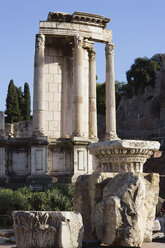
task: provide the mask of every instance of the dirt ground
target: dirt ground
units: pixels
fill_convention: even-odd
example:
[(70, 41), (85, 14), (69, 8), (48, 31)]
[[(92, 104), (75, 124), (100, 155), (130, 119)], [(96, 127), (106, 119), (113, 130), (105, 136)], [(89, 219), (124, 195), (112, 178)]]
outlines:
[[(141, 248), (165, 248), (165, 243), (159, 243), (154, 242), (150, 243), (144, 243)], [(8, 244), (4, 245), (0, 245), (0, 248), (16, 248), (16, 245), (11, 244)], [(98, 248), (100, 247), (95, 247)]]

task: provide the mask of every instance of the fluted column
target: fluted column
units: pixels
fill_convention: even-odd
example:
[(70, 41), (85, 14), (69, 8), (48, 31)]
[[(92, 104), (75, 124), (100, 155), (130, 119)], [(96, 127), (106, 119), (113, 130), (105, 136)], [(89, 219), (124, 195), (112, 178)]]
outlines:
[(97, 138), (97, 119), (96, 102), (96, 68), (95, 57), (96, 53), (94, 49), (89, 49), (89, 138)]
[(74, 136), (78, 137), (82, 137), (83, 135), (83, 128), (84, 122), (83, 118), (84, 112), (84, 102), (83, 97), (84, 99), (83, 80), (83, 69), (84, 71), (83, 64), (83, 46), (82, 48), (83, 41), (83, 37), (76, 37), (78, 36), (74, 37), (74, 57), (73, 76), (73, 138)]
[(114, 44), (110, 43), (107, 43), (106, 46), (105, 50), (106, 56), (106, 131), (105, 140), (109, 140), (118, 139), (116, 132), (116, 112), (115, 93), (115, 87), (114, 68)]
[(34, 74), (34, 85), (33, 104), (33, 135), (39, 136), (43, 136), (44, 134), (44, 58), (45, 40), (45, 36), (42, 34), (38, 34), (36, 35), (35, 54)]

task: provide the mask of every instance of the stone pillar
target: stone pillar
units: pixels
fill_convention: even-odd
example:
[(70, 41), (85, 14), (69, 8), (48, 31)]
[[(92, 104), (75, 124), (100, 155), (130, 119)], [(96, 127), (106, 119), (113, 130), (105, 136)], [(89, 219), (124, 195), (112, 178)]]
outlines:
[(68, 98), (67, 100), (68, 96), (67, 87), (68, 87), (67, 85), (68, 81), (67, 83), (68, 69), (68, 65), (67, 56), (65, 56), (63, 62), (63, 72), (62, 89), (62, 104), (61, 121), (61, 136), (62, 138), (66, 138), (67, 136), (67, 108)]
[(83, 37), (76, 37), (78, 36), (74, 37), (74, 56), (73, 75), (73, 138), (74, 136), (79, 137), (83, 137), (83, 122), (84, 106), (84, 102), (83, 97), (84, 99), (83, 93), (84, 95), (83, 84), (83, 74), (84, 70), (83, 65), (83, 46), (82, 48), (83, 42)]
[(33, 103), (33, 135), (38, 136), (44, 136), (44, 58), (45, 40), (45, 36), (42, 34), (37, 34), (36, 36), (35, 55), (34, 75), (34, 84)]
[(118, 139), (116, 132), (116, 112), (115, 93), (115, 88), (114, 69), (114, 44), (110, 43), (107, 43), (106, 46), (105, 50), (106, 54), (106, 131), (105, 140), (109, 140)]
[(96, 53), (94, 49), (89, 49), (89, 138), (97, 138), (97, 119), (96, 102), (96, 68), (95, 57)]

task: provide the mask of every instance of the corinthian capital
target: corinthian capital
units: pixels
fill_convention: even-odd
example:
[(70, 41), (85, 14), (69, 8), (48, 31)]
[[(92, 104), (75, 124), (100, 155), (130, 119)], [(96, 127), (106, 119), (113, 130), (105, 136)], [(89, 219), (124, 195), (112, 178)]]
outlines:
[(95, 58), (96, 52), (94, 48), (90, 48), (88, 51), (89, 55), (89, 59), (91, 60), (95, 60)]
[(114, 56), (114, 49), (115, 45), (112, 43), (106, 43), (105, 52), (106, 50), (106, 55)]
[(83, 37), (81, 36), (75, 36), (74, 39), (74, 47), (77, 48), (82, 48), (83, 44)]
[(46, 46), (45, 45), (45, 35), (41, 34), (36, 34), (36, 40), (35, 47), (38, 48)]

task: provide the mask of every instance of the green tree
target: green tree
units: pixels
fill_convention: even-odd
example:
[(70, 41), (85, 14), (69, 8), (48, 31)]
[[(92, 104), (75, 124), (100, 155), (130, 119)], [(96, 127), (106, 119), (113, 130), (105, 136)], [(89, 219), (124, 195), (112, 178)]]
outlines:
[(6, 122), (9, 123), (18, 122), (20, 119), (20, 111), (19, 107), (17, 91), (15, 86), (13, 80), (10, 80), (10, 82), (8, 88), (7, 96), (6, 101), (6, 112), (5, 110), (6, 118)]
[[(105, 83), (100, 84), (98, 83), (96, 84), (97, 96), (97, 113), (103, 115), (105, 115), (106, 103), (106, 98)], [(131, 91), (127, 89), (129, 88), (125, 82), (123, 82), (115, 81), (115, 85), (116, 101), (116, 108), (117, 108), (122, 97), (122, 96), (126, 95), (125, 96), (129, 95), (129, 91)]]
[(16, 88), (18, 99), (19, 108), (20, 112), (20, 116), (19, 121), (20, 121), (24, 120), (24, 109), (25, 103), (23, 93), (21, 87), (17, 88)]
[(126, 72), (127, 80), (128, 83), (133, 90), (134, 87), (134, 93), (137, 94), (139, 88), (144, 89), (147, 85), (151, 85), (153, 88), (155, 84), (155, 77), (158, 72), (160, 69), (162, 61), (161, 58), (161, 54), (156, 54), (150, 59), (146, 57), (142, 58), (136, 58), (130, 69)]
[(24, 120), (30, 120), (30, 115), (31, 111), (30, 106), (31, 105), (30, 92), (28, 83), (25, 83), (24, 86), (24, 112), (23, 117), (24, 115)]
[(97, 112), (98, 114), (105, 115), (105, 103), (106, 99), (105, 94), (105, 83), (99, 84), (98, 82), (96, 85), (97, 101)]

